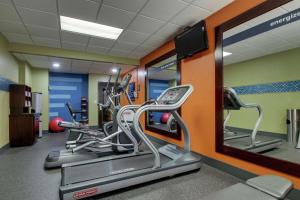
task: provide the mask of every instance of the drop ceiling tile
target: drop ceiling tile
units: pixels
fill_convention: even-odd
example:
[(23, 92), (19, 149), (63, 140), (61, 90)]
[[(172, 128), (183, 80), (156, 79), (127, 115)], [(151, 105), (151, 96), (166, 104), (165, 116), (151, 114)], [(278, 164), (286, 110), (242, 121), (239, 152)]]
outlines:
[(31, 55), (26, 54), (24, 55), (28, 63), (30, 63), (31, 66), (39, 68), (50, 69), (52, 66), (51, 62), (49, 61), (49, 57), (45, 56), (41, 56)]
[(114, 65), (113, 63), (97, 62), (93, 62), (93, 63), (89, 69), (89, 72), (92, 73), (104, 73), (110, 71), (111, 69)]
[(11, 0), (0, 0), (0, 3), (3, 4), (7, 4), (12, 5), (12, 4)]
[(89, 0), (97, 3), (102, 3), (102, 0)]
[(50, 64), (55, 63), (59, 63), (62, 68), (71, 67), (71, 59), (62, 58), (54, 57), (49, 57), (49, 61), (52, 63)]
[(130, 53), (128, 56), (128, 58), (140, 59), (147, 55), (147, 53), (141, 52), (135, 52), (137, 51)]
[(91, 69), (90, 68), (89, 73), (96, 74), (107, 74), (105, 75), (109, 74), (112, 74), (111, 69)]
[(74, 68), (72, 67), (71, 70), (72, 73), (83, 74), (88, 74), (88, 72), (89, 74), (88, 69), (76, 68)]
[(108, 5), (125, 10), (133, 12), (138, 12), (144, 5), (147, 1), (148, 0), (105, 0), (102, 2), (106, 5)]
[(150, 0), (142, 10), (140, 13), (142, 15), (157, 19), (165, 21), (169, 20), (171, 18), (181, 10), (190, 4), (188, 4), (185, 2), (177, 0), (162, 0), (164, 1), (158, 0)]
[(158, 30), (159, 28), (163, 26), (164, 22), (162, 21), (147, 17), (146, 16), (138, 15), (131, 24), (128, 28), (130, 30), (147, 34), (151, 34)]
[(25, 58), (29, 61), (36, 61), (47, 62), (49, 61), (49, 57), (47, 56), (32, 55), (30, 54), (24, 54)]
[(210, 15), (212, 13), (209, 11), (193, 5), (190, 5), (172, 19), (171, 22), (180, 26), (188, 26), (200, 21), (204, 19)]
[(89, 40), (89, 45), (93, 46), (97, 46), (101, 47), (110, 48), (112, 47), (115, 41), (116, 40), (113, 40), (102, 38), (91, 37), (90, 42)]
[(92, 68), (105, 69), (113, 67), (114, 64), (113, 63), (101, 62), (93, 62), (90, 68)]
[(132, 53), (143, 53), (148, 54), (154, 50), (156, 48), (147, 46), (140, 45), (142, 46), (138, 46)]
[(119, 36), (118, 41), (125, 42), (127, 42), (135, 44), (139, 44), (146, 40), (149, 35), (150, 34), (146, 34), (133, 31), (129, 30), (126, 30)]
[(16, 22), (17, 23), (13, 22), (5, 21), (0, 21), (0, 31), (3, 32), (8, 32), (22, 34), (27, 34), (27, 32), (23, 24)]
[(135, 44), (123, 42), (117, 41), (113, 48), (114, 49), (126, 51), (130, 51), (137, 47), (137, 45)]
[(23, 20), (26, 25), (32, 25), (37, 26), (46, 27), (54, 29), (59, 29), (58, 20), (58, 19), (57, 15), (50, 13), (33, 10), (19, 7), (17, 7), (18, 11), (20, 14)]
[(89, 45), (86, 50), (86, 52), (94, 53), (99, 54), (105, 54), (110, 50), (109, 48), (105, 48), (97, 46), (91, 46)]
[(100, 5), (101, 4), (92, 1), (82, 0), (60, 0), (59, 3), (59, 7), (60, 15), (71, 17), (78, 19), (90, 21), (93, 21), (93, 23), (96, 19), (97, 12)]
[(51, 39), (42, 37), (32, 36), (32, 38), (33, 40), (36, 45), (49, 47), (60, 48), (60, 41), (58, 40)]
[(253, 27), (265, 22), (269, 20), (273, 19), (286, 13), (287, 13), (287, 11), (279, 7), (280, 8), (277, 8), (257, 17), (244, 23), (245, 24), (251, 27)]
[(56, 1), (54, 0), (14, 0), (15, 4), (18, 6), (31, 9), (47, 12), (49, 12), (57, 14), (57, 12)]
[(89, 68), (92, 64), (93, 62), (92, 61), (80, 60), (72, 60), (71, 65), (72, 63), (72, 69), (73, 67), (76, 68), (83, 68), (81, 69), (85, 68), (83, 69)]
[(19, 53), (13, 53), (13, 55), (17, 57), (19, 60), (26, 61), (26, 59), (24, 55)]
[(282, 8), (283, 8), (289, 11), (292, 11), (298, 8), (300, 8), (300, 0), (294, 0), (282, 6)]
[(292, 43), (287, 43), (282, 46), (276, 45), (275, 44), (273, 48), (268, 50), (268, 54), (274, 54), (280, 52), (287, 51), (291, 49), (297, 48), (300, 47)]
[(163, 44), (166, 40), (167, 39), (154, 35), (151, 36), (151, 37), (146, 40), (143, 44), (143, 46), (147, 46), (157, 48)]
[[(250, 47), (254, 47), (259, 49), (267, 51), (267, 52), (274, 47), (278, 46), (282, 46), (286, 45), (287, 41), (279, 38), (270, 34), (271, 33), (265, 32), (267, 33), (260, 34), (250, 38), (242, 41), (245, 44)], [(276, 43), (274, 42), (275, 40), (276, 42)]]
[(51, 64), (47, 56), (41, 56), (29, 55), (25, 55), (25, 57), (28, 63), (29, 62), (33, 67), (44, 68), (49, 68), (47, 69), (51, 68)]
[(58, 29), (52, 29), (44, 27), (28, 25), (26, 26), (31, 36), (35, 36), (42, 37), (50, 39), (59, 40), (59, 33)]
[(169, 23), (165, 25), (159, 30), (155, 33), (155, 34), (161, 37), (168, 38), (175, 36), (176, 34), (180, 32), (183, 28), (180, 26), (173, 24)]
[(62, 42), (62, 48), (65, 49), (73, 50), (78, 51), (85, 51), (86, 45), (84, 45), (76, 43)]
[(185, 2), (190, 3), (196, 0), (182, 0)]
[(84, 35), (76, 33), (64, 31), (61, 31), (61, 38), (62, 42), (75, 43), (85, 45), (87, 45), (89, 38), (89, 36)]
[(125, 51), (116, 49), (112, 49), (111, 51), (110, 49), (109, 55), (120, 57), (125, 57), (131, 52), (129, 51)]
[(2, 34), (11, 42), (20, 43), (29, 44), (33, 44), (32, 41), (28, 35), (24, 34), (11, 33), (3, 32)]
[(52, 67), (48, 69), (52, 72), (54, 72), (67, 73), (71, 73), (71, 66), (61, 66), (58, 68), (54, 68)]
[(17, 13), (13, 6), (14, 5), (8, 4), (1, 4), (0, 2), (0, 20), (5, 21), (19, 22), (19, 23), (21, 22)]
[(192, 4), (200, 7), (211, 11), (214, 12), (215, 12), (220, 9), (233, 2), (233, 0), (220, 0), (216, 1), (206, 0), (196, 0), (192, 2)]
[(130, 12), (126, 11), (116, 8), (109, 6), (103, 5), (100, 10), (100, 12), (97, 21), (98, 22), (102, 24), (111, 26), (119, 28), (124, 28), (128, 26), (128, 25), (132, 20), (135, 16), (135, 13)]

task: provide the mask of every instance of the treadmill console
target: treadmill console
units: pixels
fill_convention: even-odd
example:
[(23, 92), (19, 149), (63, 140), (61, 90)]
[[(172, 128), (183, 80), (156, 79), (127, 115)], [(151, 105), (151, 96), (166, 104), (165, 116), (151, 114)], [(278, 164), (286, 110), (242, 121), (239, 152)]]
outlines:
[(168, 89), (164, 92), (162, 96), (160, 96), (158, 100), (157, 100), (159, 104), (165, 104), (167, 105), (174, 104), (181, 100), (186, 94), (189, 91), (190, 87), (191, 86), (176, 86), (178, 87), (173, 87)]
[(235, 95), (235, 91), (231, 88), (224, 87), (224, 109), (229, 110), (240, 110), (242, 106), (240, 104), (237, 98), (238, 98), (236, 94)]

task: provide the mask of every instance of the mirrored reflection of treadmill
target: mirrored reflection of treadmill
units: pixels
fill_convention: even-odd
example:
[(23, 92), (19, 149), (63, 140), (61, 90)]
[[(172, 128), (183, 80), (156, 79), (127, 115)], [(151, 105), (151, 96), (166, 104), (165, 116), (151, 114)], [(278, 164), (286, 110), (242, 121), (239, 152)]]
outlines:
[[(166, 90), (158, 97), (157, 101), (148, 101), (141, 105), (130, 105), (122, 107), (118, 114), (118, 120), (121, 120), (122, 113), (129, 110), (136, 110), (133, 122), (134, 128), (142, 140), (151, 151), (149, 152), (141, 152), (136, 154), (122, 155), (116, 157), (97, 159), (93, 160), (67, 164), (62, 166), (62, 177), (60, 189), (60, 199), (80, 199), (131, 186), (154, 180), (172, 176), (178, 174), (199, 169), (201, 166), (201, 156), (190, 151), (190, 136), (188, 128), (176, 110), (182, 105), (193, 91), (192, 85), (183, 85), (170, 88)], [(174, 145), (170, 144), (161, 147), (157, 149), (142, 130), (138, 123), (141, 115), (147, 111), (170, 111), (180, 126), (183, 131), (184, 139), (184, 148), (180, 149)]]
[[(229, 119), (225, 119), (224, 126), (224, 141), (225, 145), (253, 152), (260, 152), (273, 149), (281, 145), (283, 140), (279, 139), (275, 139), (271, 137), (265, 136), (257, 135), (258, 129), (262, 119), (263, 115), (262, 109), (261, 109), (260, 105), (256, 104), (252, 104), (248, 103), (246, 104), (241, 101), (234, 89), (228, 87), (224, 87), (224, 109), (231, 110), (239, 110), (242, 108), (253, 108), (257, 109), (258, 113), (258, 118), (256, 122), (255, 126), (251, 134), (243, 134), (234, 132), (229, 134), (226, 130), (226, 123)], [(230, 111), (229, 114), (230, 117)]]

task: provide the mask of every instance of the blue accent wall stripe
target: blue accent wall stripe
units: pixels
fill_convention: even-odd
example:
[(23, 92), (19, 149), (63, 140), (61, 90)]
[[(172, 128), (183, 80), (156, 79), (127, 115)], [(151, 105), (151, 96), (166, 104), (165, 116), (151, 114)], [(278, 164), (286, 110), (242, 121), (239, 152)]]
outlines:
[(50, 112), (49, 115), (49, 117), (57, 117), (58, 116), (58, 112)]
[(245, 86), (233, 87), (233, 88), (239, 95), (256, 94), (275, 93), (294, 92), (300, 92), (300, 80), (295, 80), (297, 81), (278, 82), (262, 84), (252, 85)]
[(0, 75), (0, 91), (7, 91), (8, 93), (9, 89), (9, 85), (12, 84), (16, 84), (16, 83)]
[(67, 90), (72, 91), (76, 91), (77, 89), (77, 87), (75, 86), (56, 86), (50, 85), (50, 90), (62, 90), (66, 91)]
[(58, 94), (56, 95), (52, 94), (54, 95), (50, 95), (50, 99), (71, 99), (71, 95), (62, 95)]
[(51, 108), (60, 108), (65, 107), (65, 104), (63, 103), (50, 103), (49, 106)]
[(223, 45), (224, 47), (252, 37), (259, 34), (269, 31), (296, 21), (300, 20), (300, 8), (298, 8), (298, 9), (282, 15), (273, 19), (267, 21), (258, 25), (253, 27), (234, 35), (223, 40)]
[(60, 77), (50, 77), (49, 80), (52, 81), (67, 82), (81, 83), (82, 81), (82, 79), (80, 78), (74, 78)]
[[(65, 105), (68, 101), (71, 103), (74, 110), (80, 110), (81, 106), (81, 97), (87, 97), (88, 85), (88, 75), (82, 74), (58, 73), (53, 72), (49, 74), (49, 83), (50, 87), (49, 96), (49, 107), (50, 105), (49, 114), (50, 119), (57, 116), (61, 117), (68, 122), (72, 120), (68, 110)], [(80, 116), (78, 116), (76, 120), (80, 120)]]

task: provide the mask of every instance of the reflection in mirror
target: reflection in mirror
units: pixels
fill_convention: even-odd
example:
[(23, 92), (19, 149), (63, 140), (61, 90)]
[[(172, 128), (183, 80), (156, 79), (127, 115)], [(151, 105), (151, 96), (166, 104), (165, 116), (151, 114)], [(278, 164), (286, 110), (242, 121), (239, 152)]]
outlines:
[(224, 94), (224, 144), (228, 146), (237, 148), (297, 163), (300, 163), (300, 141), (299, 134), (300, 112), (300, 61), (299, 57), (300, 53), (300, 0), (295, 0), (244, 23), (223, 33)]
[[(152, 65), (147, 67), (147, 79), (146, 83), (147, 95), (146, 99), (157, 99), (162, 92), (166, 89), (177, 85), (177, 74), (178, 68), (176, 54), (167, 58)], [(146, 127), (147, 129), (158, 133), (167, 135), (174, 138), (180, 139), (181, 134), (178, 134), (177, 125), (175, 121), (173, 116), (168, 112), (148, 112), (146, 119)]]

